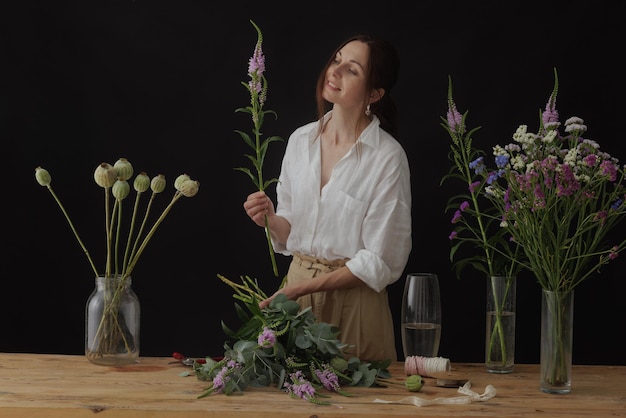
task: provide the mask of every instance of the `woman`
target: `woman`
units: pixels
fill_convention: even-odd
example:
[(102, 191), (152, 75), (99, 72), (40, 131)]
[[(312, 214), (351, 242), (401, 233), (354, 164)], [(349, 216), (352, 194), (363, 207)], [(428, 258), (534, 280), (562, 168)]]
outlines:
[(411, 248), (411, 195), (409, 166), (405, 152), (397, 140), (395, 109), (390, 93), (397, 79), (399, 61), (395, 49), (388, 42), (365, 35), (358, 35), (341, 44), (332, 55), (319, 77), (316, 91), (319, 119), (295, 130), (288, 141), (277, 185), (277, 206), (263, 191), (250, 194), (243, 206), (247, 214), (258, 226), (265, 227), (263, 216), (267, 214), (275, 252), (293, 256), (285, 286), (259, 305), (265, 308), (278, 292), (299, 302), (302, 308), (311, 306), (317, 320), (339, 326), (339, 339), (348, 345), (346, 353), (366, 361), (397, 359), (393, 324), (386, 288), (402, 276)]

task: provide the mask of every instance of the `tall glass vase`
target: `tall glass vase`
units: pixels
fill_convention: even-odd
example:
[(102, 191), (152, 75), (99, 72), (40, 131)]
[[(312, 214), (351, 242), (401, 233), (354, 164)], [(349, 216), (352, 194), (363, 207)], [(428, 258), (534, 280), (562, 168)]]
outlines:
[(411, 356), (437, 357), (441, 338), (441, 307), (440, 292), (438, 276), (433, 273), (409, 273), (406, 278), (401, 308), (401, 321), (402, 345), (405, 358)]
[(572, 350), (573, 342), (573, 321), (574, 291), (563, 292), (542, 290), (541, 328), (540, 351), (540, 389), (545, 393), (564, 394), (571, 392)]
[(87, 300), (85, 315), (85, 354), (89, 361), (97, 365), (120, 366), (135, 363), (139, 356), (140, 305), (137, 296), (131, 286), (132, 282), (130, 277), (123, 278), (119, 277), (96, 277), (95, 282), (95, 288)]
[(491, 276), (487, 283), (486, 314), (485, 366), (488, 372), (503, 374), (512, 372), (514, 368), (516, 311), (516, 277)]

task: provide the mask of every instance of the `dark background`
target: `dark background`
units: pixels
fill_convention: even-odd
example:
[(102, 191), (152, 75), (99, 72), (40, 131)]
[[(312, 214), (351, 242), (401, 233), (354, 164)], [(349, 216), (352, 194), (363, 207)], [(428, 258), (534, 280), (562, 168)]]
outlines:
[[(197, 196), (179, 201), (159, 229), (133, 272), (133, 286), (142, 303), (141, 356), (168, 356), (175, 350), (190, 356), (220, 355), (225, 338), (219, 321), (237, 326), (230, 289), (217, 278), (218, 273), (237, 281), (240, 274), (258, 278), (269, 294), (280, 282), (272, 274), (264, 233), (247, 218), (241, 204), (254, 187), (250, 179), (232, 168), (250, 165), (244, 155), (249, 151), (234, 130), (251, 131), (251, 119), (233, 110), (250, 102), (241, 82), (247, 80), (247, 65), (257, 39), (249, 18), (263, 29), (269, 92), (266, 108), (276, 110), (279, 118), (266, 120), (264, 134), (286, 137), (297, 127), (314, 119), (314, 91), (316, 76), (337, 44), (356, 32), (371, 32), (395, 43), (402, 58), (401, 78), (393, 94), (401, 112), (401, 139), (411, 163), (413, 191), (413, 249), (405, 272), (430, 271), (439, 274), (443, 312), (442, 340), (439, 354), (456, 362), (484, 362), (485, 276), (468, 269), (460, 280), (453, 275), (448, 257), (451, 214), (445, 212), (446, 199), (458, 191), (452, 183), (438, 184), (451, 165), (447, 155), (450, 139), (439, 123), (446, 110), (448, 74), (453, 78), (455, 100), (461, 112), (470, 109), (468, 125), (482, 127), (474, 142), (483, 149), (510, 142), (514, 130), (523, 122), (536, 132), (539, 113), (552, 91), (554, 66), (559, 70), (560, 86), (557, 104), (562, 120), (574, 115), (584, 118), (590, 138), (597, 140), (605, 151), (625, 162), (626, 151), (621, 130), (624, 112), (622, 67), (624, 31), (619, 2), (600, 1), (573, 3), (510, 1), (447, 2), (443, 1), (326, 2), (298, 3), (179, 1), (105, 1), (5, 2), (2, 13), (2, 92), (0, 129), (4, 151), (2, 285), (0, 289), (0, 351), (81, 354), (84, 348), (84, 305), (94, 286), (93, 273), (55, 201), (34, 179), (34, 168), (41, 165), (50, 171), (54, 186), (99, 268), (104, 264), (103, 211), (101, 189), (94, 184), (92, 173), (101, 162), (127, 158), (138, 172), (166, 174), (169, 184), (159, 204), (169, 201), (175, 177), (185, 172), (202, 183)], [(623, 347), (625, 277), (626, 261), (621, 257), (577, 288), (575, 297), (574, 364), (626, 364)], [(518, 278), (516, 363), (539, 362), (540, 287), (528, 272)], [(277, 177), (285, 143), (272, 143), (265, 165), (265, 178)], [(399, 316), (403, 278), (389, 288), (395, 320), (398, 352), (401, 359)], [(289, 259), (278, 255), (279, 271), (285, 275)], [(614, 237), (624, 238), (624, 224)]]

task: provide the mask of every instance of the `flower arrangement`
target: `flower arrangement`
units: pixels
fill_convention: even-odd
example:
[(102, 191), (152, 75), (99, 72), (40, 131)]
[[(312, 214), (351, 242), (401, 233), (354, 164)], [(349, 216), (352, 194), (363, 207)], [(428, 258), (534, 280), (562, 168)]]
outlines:
[[(517, 242), (511, 239), (510, 233), (500, 226), (501, 217), (499, 209), (484, 192), (491, 185), (494, 178), (493, 173), (488, 172), (484, 161), (485, 153), (473, 146), (473, 135), (480, 127), (467, 130), (466, 125), (467, 111), (462, 115), (458, 110), (452, 95), (452, 79), (448, 78), (448, 106), (446, 118), (442, 117), (441, 125), (448, 133), (451, 139), (449, 158), (453, 163), (449, 171), (442, 179), (440, 184), (452, 180), (460, 180), (467, 190), (450, 198), (447, 204), (446, 211), (454, 210), (451, 222), (455, 227), (449, 236), (451, 242), (450, 259), (458, 278), (465, 267), (470, 266), (486, 275), (489, 279), (490, 292), (488, 297), (492, 298), (495, 310), (486, 348), (486, 363), (490, 369), (504, 370), (512, 365), (514, 343), (510, 341), (508, 350), (503, 323), (507, 298), (511, 294), (517, 274), (523, 267), (524, 254)], [(463, 246), (469, 246), (477, 252), (464, 258), (457, 259), (462, 253)], [(496, 284), (497, 277), (505, 278), (504, 290), (499, 291)]]
[[(127, 235), (121, 234), (124, 223), (124, 201), (130, 194), (131, 187), (129, 183), (134, 171), (132, 164), (126, 158), (120, 158), (112, 165), (103, 161), (94, 171), (94, 181), (104, 190), (104, 221), (106, 240), (106, 259), (103, 270), (98, 270), (91, 255), (79, 235), (69, 215), (61, 201), (51, 186), (52, 180), (50, 173), (42, 167), (35, 168), (35, 178), (40, 185), (46, 187), (59, 206), (87, 258), (96, 278), (112, 279), (105, 281), (107, 287), (104, 291), (108, 294), (97, 329), (96, 335), (89, 339), (93, 344), (86, 347), (86, 356), (96, 363), (99, 358), (121, 351), (127, 354), (134, 351), (135, 341), (129, 341), (129, 331), (124, 328), (124, 321), (119, 312), (123, 291), (128, 285), (132, 273), (140, 257), (159, 226), (177, 201), (182, 197), (194, 197), (199, 190), (199, 182), (190, 178), (187, 174), (180, 174), (174, 182), (175, 192), (169, 203), (146, 232), (147, 223), (155, 198), (164, 191), (166, 184), (165, 176), (160, 174), (151, 178), (144, 172), (138, 173), (133, 182), (133, 188), (136, 193)], [(151, 188), (151, 195), (145, 207), (143, 218), (135, 235), (140, 199)]]
[[(495, 208), (500, 226), (523, 251), (523, 259), (508, 257), (533, 273), (543, 290), (542, 322), (541, 381), (543, 391), (563, 393), (569, 391), (571, 364), (571, 298), (576, 287), (618, 256), (626, 247), (626, 239), (623, 234), (610, 235), (624, 220), (626, 213), (626, 166), (620, 165), (618, 159), (601, 150), (597, 142), (584, 136), (588, 128), (580, 117), (571, 117), (561, 124), (556, 106), (558, 87), (558, 75), (555, 68), (553, 90), (539, 119), (538, 133), (529, 132), (527, 125), (520, 125), (513, 136), (513, 142), (505, 146), (497, 145), (493, 147), (494, 169), (487, 169), (487, 164), (481, 156), (471, 161), (469, 166), (482, 176), (479, 185), (486, 185), (482, 191)], [(449, 96), (448, 129), (456, 134), (464, 131), (465, 117), (460, 118)], [(489, 249), (504, 254), (494, 243), (487, 242)]]
[(555, 85), (541, 117), (538, 134), (529, 132), (527, 125), (520, 125), (513, 136), (514, 142), (504, 146), (497, 145), (492, 149), (496, 169), (488, 175), (492, 179), (485, 191), (502, 215), (501, 224), (522, 248), (526, 258), (525, 267), (533, 272), (542, 288), (549, 291), (569, 292), (599, 269), (616, 258), (626, 247), (626, 238), (621, 236), (608, 243), (606, 237), (626, 218), (626, 166), (620, 166), (618, 159), (601, 150), (598, 142), (584, 137), (587, 128), (580, 117), (571, 117), (564, 122), (564, 134), (559, 131), (561, 124), (556, 106), (558, 87), (558, 74), (554, 69)]
[[(456, 226), (449, 237), (452, 243), (449, 257), (459, 278), (464, 268), (469, 265), (491, 277), (498, 275), (506, 277), (512, 277), (519, 273), (523, 266), (520, 262), (522, 254), (516, 241), (512, 240), (507, 230), (500, 227), (501, 218), (498, 207), (485, 194), (485, 189), (493, 183), (494, 175), (486, 170), (484, 159), (485, 153), (473, 146), (472, 136), (480, 127), (467, 130), (466, 126), (467, 110), (463, 115), (458, 111), (452, 96), (452, 82), (449, 76), (448, 93), (448, 108), (446, 118), (441, 117), (442, 121), (441, 125), (448, 133), (451, 139), (449, 158), (454, 164), (442, 179), (441, 184), (452, 179), (461, 180), (468, 190), (449, 199), (446, 210), (455, 210), (451, 222)], [(479, 253), (459, 260), (454, 260), (463, 245), (468, 245), (480, 249)]]
[(224, 344), (225, 352), (223, 358), (217, 360), (210, 357), (194, 361), (193, 370), (198, 379), (212, 383), (199, 397), (220, 393), (230, 395), (243, 392), (249, 387), (266, 387), (271, 385), (286, 391), (291, 397), (304, 399), (315, 404), (329, 404), (323, 399), (329, 396), (323, 390), (349, 396), (343, 386), (362, 386), (369, 387), (384, 383), (390, 376), (387, 368), (391, 362), (362, 362), (357, 357), (346, 358), (343, 351), (346, 345), (336, 338), (340, 329), (327, 323), (317, 322), (310, 308), (301, 311), (298, 303), (281, 294), (277, 295), (267, 308), (260, 309), (258, 302), (268, 297), (249, 276), (242, 277), (242, 284), (233, 282), (223, 276), (217, 276), (234, 290), (235, 308), (243, 323), (235, 332), (222, 322), (222, 328), (232, 341)]
[[(252, 24), (257, 32), (257, 40), (253, 54), (249, 61), (248, 69), (249, 81), (241, 83), (250, 94), (250, 105), (242, 108), (237, 108), (235, 112), (243, 112), (251, 115), (253, 126), (252, 132), (254, 139), (246, 132), (236, 130), (247, 145), (253, 150), (253, 154), (247, 154), (246, 157), (251, 161), (256, 173), (245, 167), (234, 168), (247, 174), (259, 191), (263, 191), (270, 185), (279, 180), (275, 178), (264, 180), (263, 175), (263, 166), (266, 153), (270, 143), (276, 141), (283, 141), (280, 136), (271, 136), (262, 140), (262, 134), (261, 129), (266, 115), (271, 114), (277, 117), (277, 112), (263, 108), (267, 99), (268, 83), (265, 73), (265, 57), (262, 50), (263, 37), (260, 28), (251, 20)], [(277, 278), (279, 275), (267, 220), (265, 215), (265, 227), (266, 237), (274, 274)]]

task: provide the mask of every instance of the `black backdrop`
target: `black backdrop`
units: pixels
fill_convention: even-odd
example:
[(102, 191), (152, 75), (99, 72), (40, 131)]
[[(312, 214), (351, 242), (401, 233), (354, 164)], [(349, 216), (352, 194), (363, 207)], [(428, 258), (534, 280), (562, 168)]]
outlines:
[[(218, 272), (234, 280), (244, 274), (258, 278), (269, 293), (279, 284), (272, 274), (264, 233), (246, 217), (241, 204), (254, 187), (246, 176), (232, 168), (248, 165), (247, 150), (234, 129), (250, 131), (251, 121), (233, 109), (249, 104), (242, 81), (247, 81), (247, 64), (257, 38), (249, 18), (262, 28), (270, 90), (266, 107), (278, 111), (278, 120), (266, 120), (264, 134), (287, 137), (295, 127), (314, 119), (314, 81), (331, 50), (344, 38), (356, 32), (370, 32), (387, 38), (398, 47), (402, 60), (401, 79), (393, 94), (401, 112), (401, 140), (408, 154), (412, 170), (414, 247), (405, 271), (427, 271), (439, 274), (443, 309), (443, 325), (440, 354), (455, 362), (484, 360), (485, 277), (468, 269), (460, 280), (450, 270), (449, 251), (450, 214), (444, 213), (447, 198), (458, 190), (438, 182), (451, 165), (447, 157), (449, 138), (439, 124), (446, 111), (447, 76), (453, 77), (455, 99), (461, 111), (470, 110), (468, 124), (482, 127), (474, 140), (479, 147), (508, 143), (519, 123), (536, 129), (539, 111), (545, 104), (553, 86), (553, 67), (559, 70), (560, 88), (557, 104), (563, 119), (575, 115), (584, 118), (591, 136), (608, 152), (626, 162), (626, 149), (620, 132), (624, 111), (620, 59), (625, 34), (616, 2), (596, 1), (574, 7), (569, 3), (515, 1), (443, 2), (332, 2), (279, 6), (269, 2), (149, 1), (20, 1), (2, 12), (3, 70), (1, 125), (5, 162), (3, 195), (4, 231), (2, 286), (0, 290), (0, 351), (80, 354), (83, 350), (84, 304), (94, 285), (91, 269), (52, 197), (34, 179), (34, 167), (45, 166), (53, 175), (53, 185), (99, 266), (104, 262), (101, 189), (94, 184), (92, 172), (99, 163), (125, 157), (141, 172), (166, 174), (169, 191), (176, 176), (185, 172), (202, 183), (198, 196), (178, 202), (149, 245), (133, 274), (134, 288), (142, 303), (141, 355), (169, 356), (175, 350), (191, 356), (220, 355), (224, 338), (219, 321), (237, 326), (230, 289), (217, 279)], [(574, 364), (625, 364), (621, 342), (624, 321), (625, 261), (619, 258), (575, 290)], [(518, 278), (517, 363), (539, 362), (540, 287), (528, 273)], [(285, 142), (271, 144), (265, 167), (265, 178), (276, 177)], [(389, 288), (400, 357), (399, 318), (402, 278)], [(278, 255), (279, 270), (285, 274), (289, 259)], [(624, 225), (614, 235), (624, 237)]]

